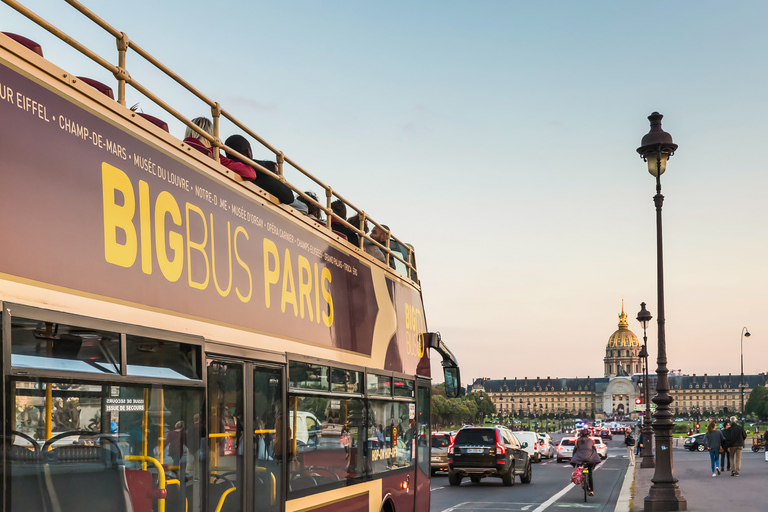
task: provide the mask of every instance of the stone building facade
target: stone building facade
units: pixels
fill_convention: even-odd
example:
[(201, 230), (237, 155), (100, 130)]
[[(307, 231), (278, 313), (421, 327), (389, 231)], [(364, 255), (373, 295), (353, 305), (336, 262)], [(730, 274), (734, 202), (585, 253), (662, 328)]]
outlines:
[[(642, 362), (639, 353), (641, 347), (636, 336), (628, 328), (627, 318), (622, 304), (618, 328), (608, 339), (604, 361), (604, 377), (595, 378), (521, 377), (496, 379), (482, 378), (474, 380), (468, 387), (468, 391), (486, 391), (496, 407), (496, 411), (503, 416), (532, 417), (572, 417), (606, 419), (629, 417), (636, 420), (640, 415), (635, 410), (635, 399), (643, 396), (643, 385)], [(674, 400), (671, 406), (675, 414), (706, 414), (729, 415), (740, 411), (740, 375), (684, 375), (672, 372), (669, 376), (671, 394)], [(744, 401), (745, 405), (752, 389), (759, 385), (766, 386), (766, 373), (744, 376)], [(651, 356), (649, 378), (650, 398), (656, 394), (655, 358)], [(653, 351), (655, 343), (651, 342), (648, 347)]]

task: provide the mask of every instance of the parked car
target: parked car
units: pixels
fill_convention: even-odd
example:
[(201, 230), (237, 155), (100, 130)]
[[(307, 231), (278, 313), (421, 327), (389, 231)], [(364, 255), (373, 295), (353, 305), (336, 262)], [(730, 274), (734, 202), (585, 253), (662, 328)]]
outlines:
[(538, 449), (539, 440), (537, 432), (527, 431), (518, 431), (513, 433), (517, 438), (524, 450), (528, 452), (529, 456), (533, 462), (538, 462), (542, 459)]
[(466, 475), (474, 483), (478, 483), (483, 477), (499, 477), (505, 486), (513, 486), (515, 475), (519, 476), (522, 483), (530, 483), (532, 479), (532, 467), (530, 457), (510, 430), (502, 426), (493, 427), (465, 427), (459, 430), (448, 448), (448, 477), (450, 486), (458, 486)]
[(556, 456), (556, 447), (549, 434), (545, 433), (538, 433), (539, 440), (538, 449), (540, 457), (546, 457), (548, 460)]
[(448, 462), (447, 449), (450, 444), (452, 438), (450, 433), (442, 432), (433, 432), (431, 442), (431, 474), (434, 475), (438, 471), (448, 471)]
[(684, 443), (684, 448), (688, 449), (691, 451), (697, 451), (702, 452), (706, 450), (704, 445), (706, 433), (700, 433), (687, 437)]

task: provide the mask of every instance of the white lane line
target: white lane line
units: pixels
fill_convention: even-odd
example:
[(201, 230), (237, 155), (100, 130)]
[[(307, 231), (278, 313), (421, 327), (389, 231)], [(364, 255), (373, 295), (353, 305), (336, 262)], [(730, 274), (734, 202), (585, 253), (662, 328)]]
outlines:
[[(570, 483), (563, 489), (548, 500), (540, 505), (540, 506), (533, 510), (533, 512), (541, 512), (547, 509), (561, 497), (574, 487), (576, 484)], [(595, 467), (594, 470), (600, 469), (602, 465), (607, 461), (605, 459)]]

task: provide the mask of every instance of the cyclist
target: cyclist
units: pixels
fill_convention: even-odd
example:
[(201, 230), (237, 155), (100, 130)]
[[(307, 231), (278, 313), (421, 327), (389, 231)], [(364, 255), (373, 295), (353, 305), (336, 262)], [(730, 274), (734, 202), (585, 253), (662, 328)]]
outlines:
[(573, 455), (570, 461), (572, 466), (585, 465), (588, 470), (588, 479), (589, 495), (594, 496), (593, 485), (593, 472), (595, 465), (601, 461), (599, 454), (597, 453), (594, 441), (590, 437), (590, 430), (585, 428), (581, 431), (575, 447)]

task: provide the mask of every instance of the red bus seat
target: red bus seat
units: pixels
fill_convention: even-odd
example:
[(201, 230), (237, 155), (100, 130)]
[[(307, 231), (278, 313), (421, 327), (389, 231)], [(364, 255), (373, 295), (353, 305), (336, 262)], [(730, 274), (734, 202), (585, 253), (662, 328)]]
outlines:
[(112, 88), (96, 80), (86, 77), (78, 76), (77, 78), (83, 82), (93, 87), (104, 94), (110, 98), (114, 100), (114, 96)]
[(169, 133), (169, 129), (167, 123), (158, 118), (155, 117), (148, 114), (140, 113), (136, 113), (141, 117), (149, 121)]
[(37, 43), (23, 36), (14, 33), (8, 32), (2, 32), (2, 33), (36, 53), (42, 57), (43, 57), (42, 47)]
[(134, 512), (153, 512), (153, 496), (154, 492), (152, 475), (149, 471), (139, 470), (125, 470), (126, 479)]

